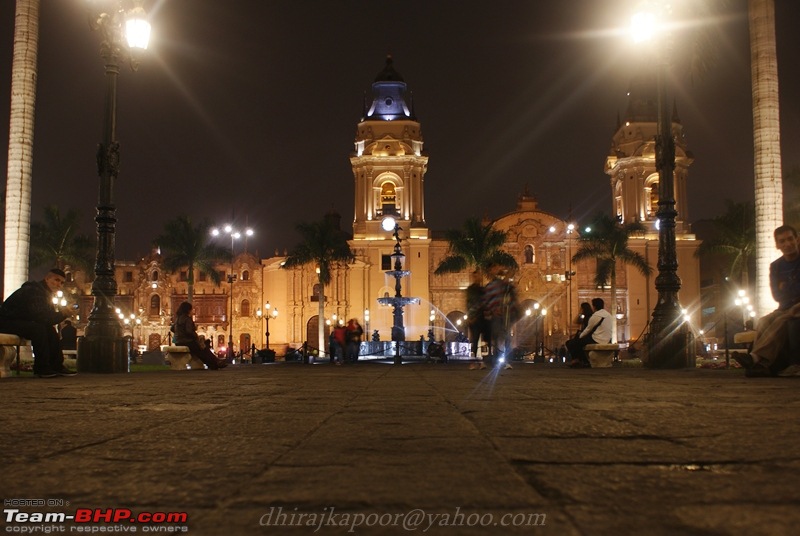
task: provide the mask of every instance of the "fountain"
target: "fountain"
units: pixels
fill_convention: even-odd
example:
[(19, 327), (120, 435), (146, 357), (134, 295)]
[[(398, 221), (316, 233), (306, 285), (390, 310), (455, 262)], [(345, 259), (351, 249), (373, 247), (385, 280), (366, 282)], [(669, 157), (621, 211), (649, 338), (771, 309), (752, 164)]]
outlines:
[[(389, 225), (394, 224), (394, 231), (393, 235), (396, 241), (394, 248), (394, 252), (391, 256), (394, 260), (393, 270), (385, 271), (386, 274), (395, 278), (395, 296), (378, 298), (378, 302), (383, 305), (391, 305), (393, 308), (393, 324), (391, 332), (391, 339), (395, 344), (395, 349), (394, 364), (398, 365), (402, 363), (402, 358), (400, 352), (400, 343), (405, 341), (405, 331), (403, 319), (405, 305), (420, 303), (420, 298), (403, 297), (401, 293), (401, 278), (409, 276), (411, 272), (406, 270), (402, 270), (402, 264), (401, 260), (404, 256), (401, 250), (401, 240), (398, 232), (402, 230), (392, 218)], [(384, 225), (391, 219), (387, 218), (384, 222)]]

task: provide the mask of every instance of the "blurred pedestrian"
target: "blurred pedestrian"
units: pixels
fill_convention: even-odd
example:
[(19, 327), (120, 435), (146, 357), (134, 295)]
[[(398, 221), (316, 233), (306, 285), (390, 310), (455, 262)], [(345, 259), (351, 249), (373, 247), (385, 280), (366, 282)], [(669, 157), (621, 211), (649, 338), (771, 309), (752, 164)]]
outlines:
[(484, 345), (488, 347), (491, 343), (491, 320), (487, 316), (484, 300), (485, 288), (481, 285), (482, 279), (479, 270), (472, 273), (472, 283), (466, 288), (467, 320), (468, 334), (470, 345), (470, 353), (471, 357), (478, 357), (479, 342), (482, 340)]
[(334, 329), (332, 334), (334, 343), (335, 365), (342, 365), (346, 346), (346, 329), (344, 325), (338, 323)]
[(351, 362), (356, 362), (358, 359), (360, 351), (361, 338), (363, 334), (363, 328), (355, 318), (351, 318), (348, 322), (346, 329), (346, 338), (347, 348), (346, 359)]
[(516, 289), (508, 279), (508, 275), (505, 267), (495, 263), (488, 268), (493, 279), (486, 285), (484, 293), (484, 306), (491, 323), (491, 336), (492, 342), (490, 351), (498, 363), (505, 363), (504, 368), (509, 369), (513, 368), (508, 361), (510, 354), (510, 330), (520, 317), (520, 309), (517, 300)]

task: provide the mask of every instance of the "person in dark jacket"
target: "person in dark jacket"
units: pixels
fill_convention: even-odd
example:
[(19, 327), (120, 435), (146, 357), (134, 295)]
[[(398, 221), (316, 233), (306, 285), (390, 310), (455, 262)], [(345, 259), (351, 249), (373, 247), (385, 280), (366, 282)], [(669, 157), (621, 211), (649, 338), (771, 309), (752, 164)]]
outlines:
[(363, 329), (355, 317), (349, 320), (346, 329), (346, 338), (347, 346), (346, 357), (347, 361), (354, 362), (358, 361), (362, 334), (363, 336)]
[(60, 331), (61, 342), (63, 350), (76, 350), (77, 346), (77, 331), (76, 329), (70, 320), (66, 320)]
[(174, 340), (176, 345), (188, 347), (192, 356), (196, 357), (202, 361), (209, 369), (216, 369), (223, 368), (228, 364), (223, 360), (218, 358), (205, 343), (200, 341), (191, 313), (193, 307), (191, 303), (187, 302), (182, 302), (176, 312), (176, 320), (174, 324)]
[(31, 341), (34, 357), (33, 371), (36, 376), (47, 378), (58, 376), (71, 376), (77, 374), (65, 368), (60, 338), (54, 326), (66, 319), (68, 315), (58, 309), (52, 301), (55, 293), (60, 290), (65, 280), (65, 273), (56, 267), (47, 273), (42, 281), (36, 282), (30, 281), (25, 283), (0, 305), (0, 332), (14, 334)]

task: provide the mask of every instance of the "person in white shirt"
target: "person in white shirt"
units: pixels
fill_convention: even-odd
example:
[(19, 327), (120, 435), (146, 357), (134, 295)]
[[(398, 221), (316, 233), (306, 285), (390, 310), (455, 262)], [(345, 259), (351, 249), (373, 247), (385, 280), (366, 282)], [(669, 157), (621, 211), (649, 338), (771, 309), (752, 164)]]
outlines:
[(606, 344), (610, 343), (611, 339), (612, 322), (610, 313), (604, 309), (604, 301), (600, 298), (594, 298), (591, 303), (594, 311), (586, 327), (580, 334), (578, 338), (567, 341), (566, 345), (568, 351), (573, 358), (569, 366), (575, 368), (588, 368), (591, 366), (584, 348), (589, 344)]

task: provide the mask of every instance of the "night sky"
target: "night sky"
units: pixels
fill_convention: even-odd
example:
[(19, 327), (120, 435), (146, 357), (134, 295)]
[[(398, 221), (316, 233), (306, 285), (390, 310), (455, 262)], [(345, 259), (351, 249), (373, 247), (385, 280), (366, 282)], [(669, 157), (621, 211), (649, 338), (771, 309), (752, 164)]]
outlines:
[[(167, 220), (180, 213), (214, 222), (254, 227), (256, 234), (247, 245), (263, 257), (296, 244), (295, 223), (317, 219), (332, 207), (340, 212), (347, 230), (352, 220), (353, 180), (349, 159), (364, 97), (389, 52), (412, 92), (430, 160), (426, 181), (426, 216), (430, 229), (458, 228), (468, 216), (488, 214), (493, 219), (511, 210), (525, 185), (538, 196), (540, 208), (562, 218), (582, 218), (610, 209), (610, 187), (603, 166), (638, 56), (626, 34), (633, 0), (408, 0), (404, 2), (365, 0), (156, 0), (145, 3), (153, 25), (152, 46), (135, 73), (124, 67), (119, 78), (118, 134), (122, 164), (115, 192), (117, 208), (117, 259), (132, 259), (145, 254)], [(98, 183), (94, 156), (101, 134), (105, 82), (98, 35), (89, 29), (83, 0), (42, 0), (33, 181), (33, 220), (41, 220), (45, 204), (80, 210), (84, 232), (93, 235)], [(753, 198), (752, 127), (749, 45), (745, 0), (732, 0), (726, 17), (708, 22), (717, 30), (718, 62), (704, 78), (692, 80), (676, 67), (668, 98), (676, 100), (687, 141), (696, 159), (689, 172), (689, 221), (720, 214), (725, 197), (739, 201)], [(800, 1), (776, 0), (784, 170), (800, 165), (800, 81), (798, 77)], [(7, 144), (14, 1), (2, 0), (0, 4), (0, 118), (4, 148)], [(0, 154), (0, 166), (6, 171), (6, 148)]]

